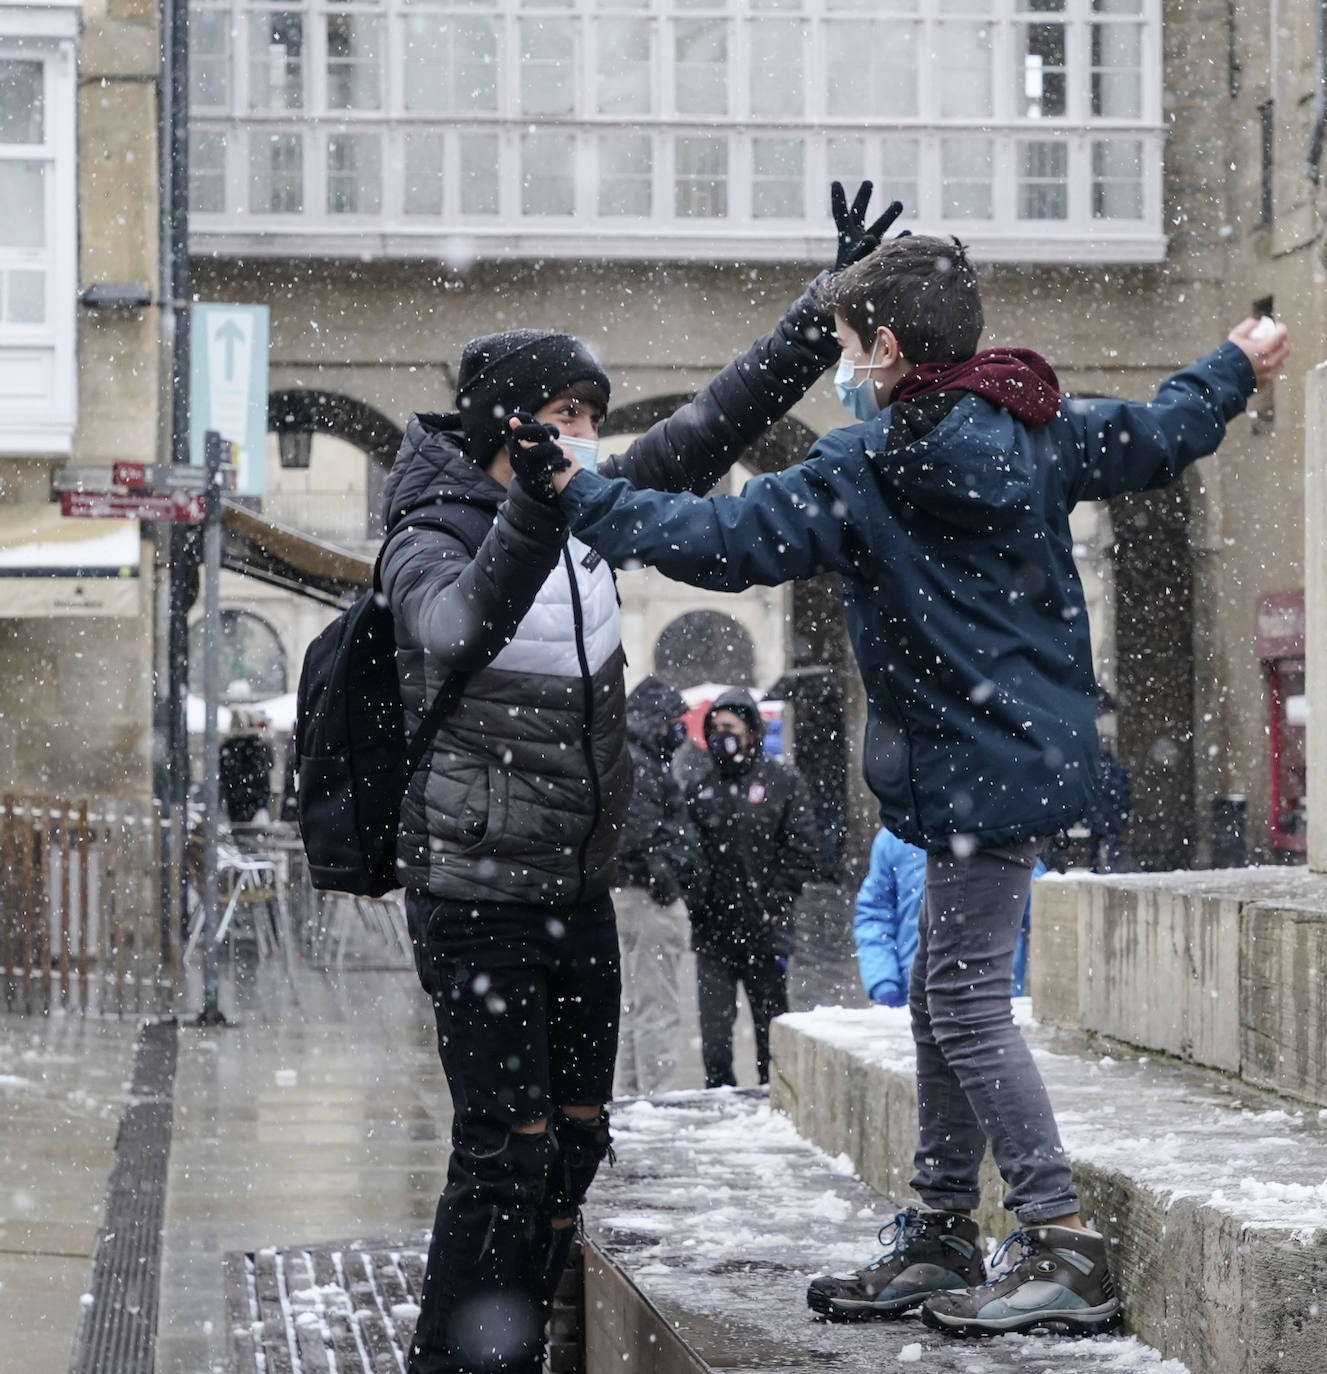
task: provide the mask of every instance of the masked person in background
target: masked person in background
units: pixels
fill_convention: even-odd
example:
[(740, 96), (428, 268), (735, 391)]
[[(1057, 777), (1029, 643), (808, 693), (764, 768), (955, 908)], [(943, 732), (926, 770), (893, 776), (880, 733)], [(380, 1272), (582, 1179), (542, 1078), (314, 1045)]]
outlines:
[(708, 873), (703, 893), (692, 908), (692, 947), (696, 951), (699, 1015), (706, 1088), (734, 1085), (733, 1038), (738, 984), (744, 987), (754, 1023), (759, 1083), (769, 1082), (769, 1022), (787, 1010), (787, 970), (795, 936), (793, 908), (803, 886), (816, 872), (820, 843), (810, 793), (800, 774), (763, 753), (764, 723), (754, 699), (745, 690), (733, 689), (719, 694), (703, 719), (712, 768), (688, 792), (688, 805), (701, 842)]
[[(381, 584), (393, 613), (401, 694), (411, 733), (444, 686), (454, 702), (411, 781), (403, 803), (397, 853), (417, 968), (432, 1005), (454, 1111), (447, 1187), (438, 1203), (408, 1374), (539, 1374), (548, 1306), (571, 1246), (577, 1211), (610, 1144), (608, 1117), (619, 1022), (619, 956), (611, 889), (631, 789), (619, 607), (609, 566), (569, 534), (549, 475), (576, 458), (593, 469), (610, 380), (583, 342), (565, 333), (519, 327), (470, 341), (460, 357), (455, 413), (412, 415), (385, 490)], [(840, 354), (830, 318), (809, 293), (689, 402), (599, 467), (609, 476), (675, 493), (709, 491), (748, 444), (788, 411)], [(839, 267), (874, 245), (898, 209), (866, 227), (862, 196), (840, 222)]]
[(656, 676), (646, 677), (626, 698), (627, 732), (634, 777), (632, 795), (618, 856), (619, 887), (613, 893), (621, 954), (622, 1004), (615, 1096), (645, 1095), (677, 1089), (680, 1052), (680, 965), (687, 939), (687, 901), (701, 886), (704, 863), (681, 788), (671, 772), (673, 755), (686, 736), (686, 704), (680, 693)]

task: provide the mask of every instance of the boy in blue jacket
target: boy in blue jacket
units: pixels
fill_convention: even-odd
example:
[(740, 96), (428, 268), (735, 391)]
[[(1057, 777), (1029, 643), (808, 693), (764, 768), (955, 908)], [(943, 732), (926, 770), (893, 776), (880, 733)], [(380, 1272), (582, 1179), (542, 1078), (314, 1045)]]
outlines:
[[(650, 563), (681, 582), (726, 591), (837, 572), (868, 706), (863, 768), (890, 830), (927, 850), (925, 895), (908, 997), (917, 1052), (919, 1135), (912, 1185), (927, 1206), (897, 1214), (886, 1254), (856, 1273), (814, 1279), (807, 1302), (828, 1318), (894, 1317), (920, 1304), (927, 1324), (958, 1333), (1025, 1331), (1042, 1325), (1092, 1334), (1120, 1320), (1103, 1237), (1085, 1229), (1048, 1095), (1010, 1011), (1014, 951), (1041, 839), (1081, 818), (1096, 790), (1096, 696), (1084, 595), (1073, 562), (1068, 512), (1079, 502), (1165, 485), (1216, 447), (1252, 392), (1275, 376), (1288, 354), (1285, 328), (1244, 320), (1216, 350), (1166, 380), (1151, 403), (1064, 398), (1050, 364), (1029, 349), (976, 350), (984, 323), (976, 274), (960, 244), (919, 235), (890, 241), (834, 279), (825, 297), (843, 350), (835, 385), (856, 423), (823, 436), (799, 466), (751, 480), (739, 496), (654, 493), (568, 465), (552, 477), (573, 532), (614, 564)], [(1019, 1218), (1017, 1263), (987, 1284), (975, 1222), (979, 1165), (988, 1141), (1008, 1190), (1003, 1204)]]
[[(854, 935), (859, 971), (865, 993), (878, 1005), (900, 1007), (906, 1003), (909, 976), (918, 941), (918, 922), (923, 892), (926, 861), (925, 851), (898, 838), (885, 827), (881, 827), (872, 843), (867, 874), (855, 898)], [(1025, 994), (1028, 938), (1030, 927), (1030, 896), (1024, 914), (1013, 963), (1012, 994), (1017, 997)], [(1047, 870), (1039, 859), (1031, 875), (1034, 881)]]

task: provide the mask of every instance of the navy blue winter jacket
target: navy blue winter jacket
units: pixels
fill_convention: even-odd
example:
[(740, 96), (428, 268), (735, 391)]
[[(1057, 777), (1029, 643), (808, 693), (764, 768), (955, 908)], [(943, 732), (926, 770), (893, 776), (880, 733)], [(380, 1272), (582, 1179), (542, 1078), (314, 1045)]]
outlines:
[(1081, 818), (1094, 797), (1097, 763), (1096, 694), (1084, 597), (1072, 556), (1069, 512), (1078, 502), (1167, 485), (1191, 462), (1214, 451), (1255, 386), (1252, 368), (1237, 346), (1227, 343), (1165, 381), (1152, 402), (1066, 399), (1051, 424), (1033, 429), (977, 394), (966, 394), (928, 434), (885, 453), (892, 408), (869, 422), (830, 432), (815, 444), (803, 464), (749, 481), (740, 495), (703, 498), (642, 490), (583, 470), (561, 498), (574, 532), (616, 566), (636, 559), (688, 584), (729, 591), (837, 572), (841, 577), (849, 629), (869, 702), (863, 769), (886, 825), (902, 838), (931, 850), (945, 849), (958, 834), (987, 846), (1046, 835)]

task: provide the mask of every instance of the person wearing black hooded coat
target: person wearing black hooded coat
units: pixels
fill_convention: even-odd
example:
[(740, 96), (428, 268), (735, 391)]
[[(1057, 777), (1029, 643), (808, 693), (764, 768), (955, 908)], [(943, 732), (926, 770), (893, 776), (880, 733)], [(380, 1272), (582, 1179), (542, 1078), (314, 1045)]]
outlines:
[(687, 942), (687, 897), (694, 897), (702, 881), (704, 862), (681, 788), (672, 773), (672, 756), (685, 737), (686, 702), (679, 692), (656, 676), (644, 678), (626, 698), (627, 734), (635, 781), (618, 855), (618, 886), (613, 895), (621, 951), (622, 1009), (614, 1092), (617, 1097), (668, 1091), (680, 1086), (680, 966)]
[(738, 984), (744, 987), (754, 1023), (758, 1081), (769, 1082), (769, 1022), (787, 1010), (787, 964), (794, 944), (794, 901), (817, 870), (820, 842), (810, 790), (796, 770), (768, 757), (763, 750), (764, 723), (754, 699), (743, 689), (730, 689), (717, 696), (704, 717), (704, 730), (712, 768), (688, 789), (687, 801), (707, 865), (707, 880), (700, 898), (691, 906), (692, 945), (697, 957), (697, 987), (706, 1088), (734, 1085), (733, 1036)]

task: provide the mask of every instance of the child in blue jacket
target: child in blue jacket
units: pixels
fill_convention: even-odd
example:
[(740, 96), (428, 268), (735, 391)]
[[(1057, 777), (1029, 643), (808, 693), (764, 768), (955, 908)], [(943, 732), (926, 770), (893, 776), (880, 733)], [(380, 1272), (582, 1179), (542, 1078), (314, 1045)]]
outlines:
[[(855, 899), (854, 934), (859, 970), (864, 990), (875, 1004), (898, 1008), (906, 1003), (909, 976), (918, 941), (918, 919), (924, 887), (926, 856), (924, 850), (903, 841), (882, 826), (872, 843), (867, 874)], [(1027, 946), (1030, 927), (1030, 896), (1013, 961), (1012, 996), (1023, 996), (1026, 989)], [(1047, 870), (1039, 859), (1032, 874), (1034, 880)]]
[[(1252, 392), (1274, 378), (1289, 352), (1285, 328), (1244, 320), (1216, 350), (1164, 381), (1151, 403), (1065, 398), (1047, 360), (1024, 348), (976, 349), (984, 323), (976, 273), (958, 242), (915, 236), (890, 241), (832, 278), (825, 296), (843, 351), (835, 386), (856, 423), (823, 436), (800, 465), (751, 480), (738, 496), (652, 493), (578, 469), (557, 451), (548, 466), (573, 532), (615, 565), (645, 562), (688, 584), (729, 591), (836, 572), (868, 703), (863, 769), (890, 830), (926, 850), (925, 900), (908, 995), (917, 1059), (919, 1134), (912, 1185), (927, 1206), (898, 1213), (887, 1253), (855, 1273), (813, 1279), (807, 1302), (826, 1318), (893, 1317), (920, 1305), (927, 1324), (956, 1333), (1026, 1331), (1042, 1325), (1092, 1334), (1118, 1324), (1120, 1307), (1101, 1234), (1086, 1230), (1046, 1089), (1011, 1014), (1013, 958), (1041, 841), (1086, 812), (1097, 784), (1096, 689), (1083, 591), (1073, 561), (1069, 514), (1077, 503), (1165, 485), (1216, 447)], [(979, 1167), (988, 1141), (1008, 1190), (1003, 1204), (1019, 1218), (1017, 1263), (987, 1284), (973, 1211), (979, 1200)]]

